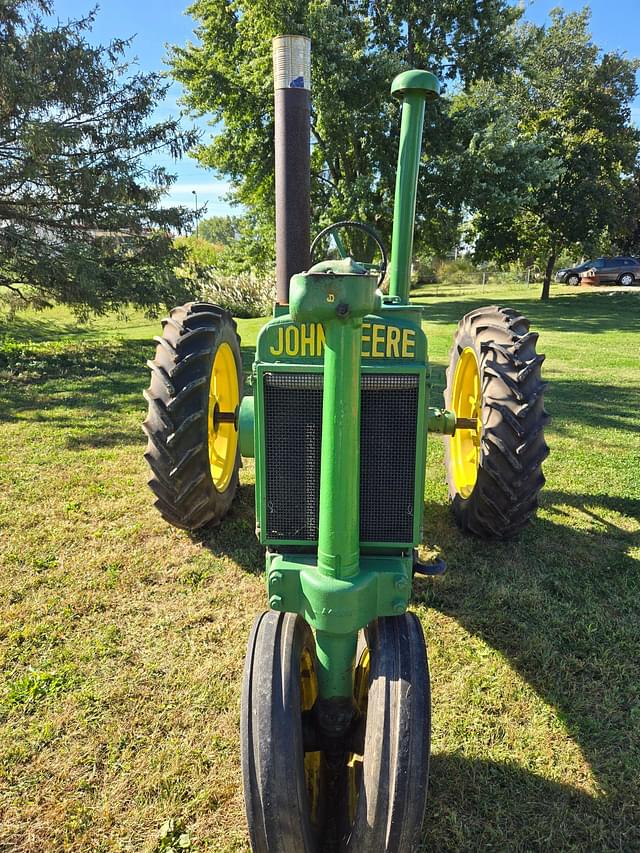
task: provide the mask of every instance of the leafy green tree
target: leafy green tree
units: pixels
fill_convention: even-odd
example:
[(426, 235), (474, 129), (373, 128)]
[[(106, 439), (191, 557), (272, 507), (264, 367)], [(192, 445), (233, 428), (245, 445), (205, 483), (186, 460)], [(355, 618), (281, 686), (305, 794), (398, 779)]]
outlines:
[[(427, 67), (451, 85), (464, 87), (481, 78), (497, 79), (514, 63), (513, 40), (506, 36), (522, 12), (503, 0), (394, 0), (382, 4), (358, 0), (198, 0), (188, 10), (197, 22), (198, 43), (172, 49), (173, 74), (184, 86), (188, 107), (211, 117), (211, 125), (223, 125), (210, 142), (196, 149), (199, 161), (232, 179), (232, 197), (248, 209), (253, 220), (253, 239), (245, 239), (248, 264), (270, 263), (273, 243), (273, 102), (270, 40), (278, 33), (302, 33), (312, 37), (312, 205), (314, 229), (340, 217), (357, 218), (372, 223), (388, 238), (390, 233), (397, 149), (399, 105), (389, 96), (392, 77), (409, 66)], [(446, 104), (429, 111), (426, 148), (433, 158), (420, 183), (418, 243), (448, 249), (454, 243), (464, 201), (451, 193), (452, 182), (446, 168), (441, 112), (446, 110)]]
[(159, 208), (158, 202), (174, 179), (164, 169), (149, 165), (148, 156), (162, 148), (178, 158), (195, 142), (194, 132), (182, 132), (176, 119), (151, 124), (151, 114), (166, 92), (166, 84), (158, 74), (133, 73), (123, 57), (130, 43), (118, 39), (103, 47), (91, 46), (85, 38), (95, 16), (50, 26), (45, 17), (53, 11), (48, 0), (3, 0), (0, 9), (0, 287), (35, 303), (57, 300), (82, 311), (102, 312), (129, 302), (150, 308), (184, 297), (183, 288), (173, 270), (183, 255), (174, 246), (170, 230), (184, 228), (190, 223), (191, 214), (180, 208)]
[[(482, 132), (472, 140), (476, 147), (475, 170), (468, 175), (477, 237), (476, 249), (479, 257), (509, 260), (524, 256), (539, 259), (545, 270), (542, 299), (548, 298), (555, 261), (560, 254), (571, 250), (587, 255), (606, 247), (630, 232), (629, 215), (637, 182), (640, 133), (630, 120), (630, 104), (637, 92), (635, 75), (640, 63), (615, 53), (604, 53), (593, 43), (589, 29), (589, 11), (567, 14), (554, 9), (549, 26), (525, 25), (517, 35), (520, 65), (516, 72), (505, 76), (489, 94), (482, 84), (474, 85), (461, 100), (460, 110), (481, 110), (492, 105)], [(523, 170), (504, 164), (507, 157), (519, 159)], [(506, 179), (516, 181), (506, 193), (500, 193)], [(531, 160), (521, 158), (530, 148)], [(503, 132), (512, 123), (511, 134)]]
[(218, 246), (229, 246), (238, 240), (240, 225), (238, 217), (230, 216), (212, 216), (200, 221), (198, 229), (199, 236), (203, 239)]

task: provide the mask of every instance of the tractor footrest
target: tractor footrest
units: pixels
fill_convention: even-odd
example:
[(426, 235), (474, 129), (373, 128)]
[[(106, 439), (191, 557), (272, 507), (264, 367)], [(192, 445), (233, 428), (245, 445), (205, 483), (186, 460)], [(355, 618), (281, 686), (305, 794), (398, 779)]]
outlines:
[(415, 554), (413, 564), (413, 570), (414, 574), (418, 574), (424, 576), (440, 576), (445, 574), (447, 570), (446, 562), (440, 557), (431, 562), (423, 562)]

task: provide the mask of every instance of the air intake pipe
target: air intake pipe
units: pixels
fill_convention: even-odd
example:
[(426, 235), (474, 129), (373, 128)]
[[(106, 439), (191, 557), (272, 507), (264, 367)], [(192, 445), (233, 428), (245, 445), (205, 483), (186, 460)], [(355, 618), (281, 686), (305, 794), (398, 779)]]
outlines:
[(439, 81), (432, 73), (421, 70), (412, 70), (401, 73), (392, 82), (391, 93), (403, 101), (395, 195), (390, 271), (390, 295), (398, 297), (402, 303), (408, 303), (409, 297), (418, 175), (421, 152), (422, 134), (426, 101), (434, 99), (439, 95)]

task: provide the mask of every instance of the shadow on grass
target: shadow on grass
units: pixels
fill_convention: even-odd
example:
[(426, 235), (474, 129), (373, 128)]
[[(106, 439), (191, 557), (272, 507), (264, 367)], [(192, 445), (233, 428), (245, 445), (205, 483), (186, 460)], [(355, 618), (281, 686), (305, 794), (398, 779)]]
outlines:
[[(541, 326), (550, 330), (573, 332), (586, 332), (597, 334), (608, 331), (637, 331), (640, 317), (640, 287), (637, 293), (623, 293), (610, 296), (606, 293), (585, 293), (556, 295), (546, 302), (529, 299), (514, 299), (510, 296), (503, 301), (481, 296), (465, 299), (443, 298), (442, 302), (430, 301), (426, 304), (424, 317), (425, 323), (457, 324), (461, 317), (468, 312), (485, 305), (498, 303), (518, 310), (531, 320), (535, 327)], [(431, 293), (420, 294), (431, 298)]]
[(600, 806), (596, 800), (569, 786), (552, 782), (513, 764), (476, 760), (453, 754), (438, 754), (431, 758), (429, 789), (421, 850), (454, 853), (462, 851), (517, 851), (602, 850), (584, 819), (585, 812), (600, 815)]
[(13, 340), (29, 342), (42, 342), (86, 336), (91, 330), (90, 326), (72, 322), (59, 322), (49, 317), (41, 320), (24, 318), (18, 314), (10, 320), (5, 320), (4, 330), (9, 333)]
[(253, 485), (241, 485), (230, 510), (220, 525), (216, 527), (206, 526), (190, 534), (193, 541), (198, 542), (216, 557), (231, 559), (245, 571), (255, 574), (259, 574), (264, 571), (264, 548), (259, 543), (255, 533), (255, 489)]
[[(440, 582), (416, 584), (416, 598), (457, 620), (464, 628), (504, 655), (513, 667), (558, 714), (570, 738), (578, 744), (604, 796), (598, 800), (573, 795), (580, 800), (581, 815), (566, 813), (566, 820), (577, 820), (575, 832), (567, 825), (562, 831), (562, 843), (533, 841), (548, 822), (552, 787), (529, 779), (528, 775), (485, 767), (475, 776), (462, 759), (456, 760), (467, 791), (463, 801), (453, 793), (461, 811), (454, 816), (458, 822), (466, 813), (475, 828), (465, 830), (466, 843), (429, 849), (495, 849), (473, 841), (475, 835), (491, 831), (484, 821), (508, 820), (511, 808), (527, 811), (527, 820), (512, 827), (512, 850), (623, 850), (640, 849), (640, 804), (636, 796), (640, 767), (640, 562), (639, 500), (611, 497), (604, 494), (582, 495), (548, 490), (542, 494), (545, 513), (516, 540), (505, 543), (487, 543), (461, 536), (454, 528), (446, 506), (428, 504), (425, 527), (449, 559), (450, 571)], [(440, 779), (436, 761), (427, 832), (432, 835), (446, 834), (451, 792), (446, 774)], [(511, 778), (515, 788), (494, 781), (496, 771), (499, 778)], [(495, 816), (485, 815), (489, 801)], [(476, 799), (477, 809), (468, 805)]]

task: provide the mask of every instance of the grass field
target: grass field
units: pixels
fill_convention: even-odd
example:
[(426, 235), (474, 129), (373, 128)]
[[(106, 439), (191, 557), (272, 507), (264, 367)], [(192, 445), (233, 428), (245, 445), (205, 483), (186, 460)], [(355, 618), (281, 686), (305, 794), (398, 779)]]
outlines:
[[(154, 511), (145, 483), (142, 391), (158, 325), (134, 314), (124, 321), (110, 316), (80, 329), (63, 310), (23, 315), (2, 325), (8, 336), (0, 348), (0, 655), (0, 852), (166, 851), (178, 838), (193, 851), (246, 850), (239, 769), (238, 707), (245, 643), (254, 616), (264, 605), (261, 550), (253, 537), (253, 466), (247, 461), (237, 504), (222, 528), (192, 536), (169, 528)], [(438, 396), (456, 319), (479, 304), (497, 302), (521, 308), (541, 334), (549, 413), (547, 486), (537, 521), (515, 542), (496, 545), (467, 540), (454, 529), (446, 500), (441, 438), (430, 442), (425, 512), (425, 551), (444, 555), (450, 569), (444, 578), (416, 581), (413, 603), (428, 636), (433, 692), (433, 754), (424, 851), (639, 851), (640, 832), (640, 294), (579, 293), (558, 287), (550, 303), (541, 305), (534, 290), (449, 289), (440, 285), (438, 297), (423, 290)], [(247, 366), (260, 322), (239, 321)]]

